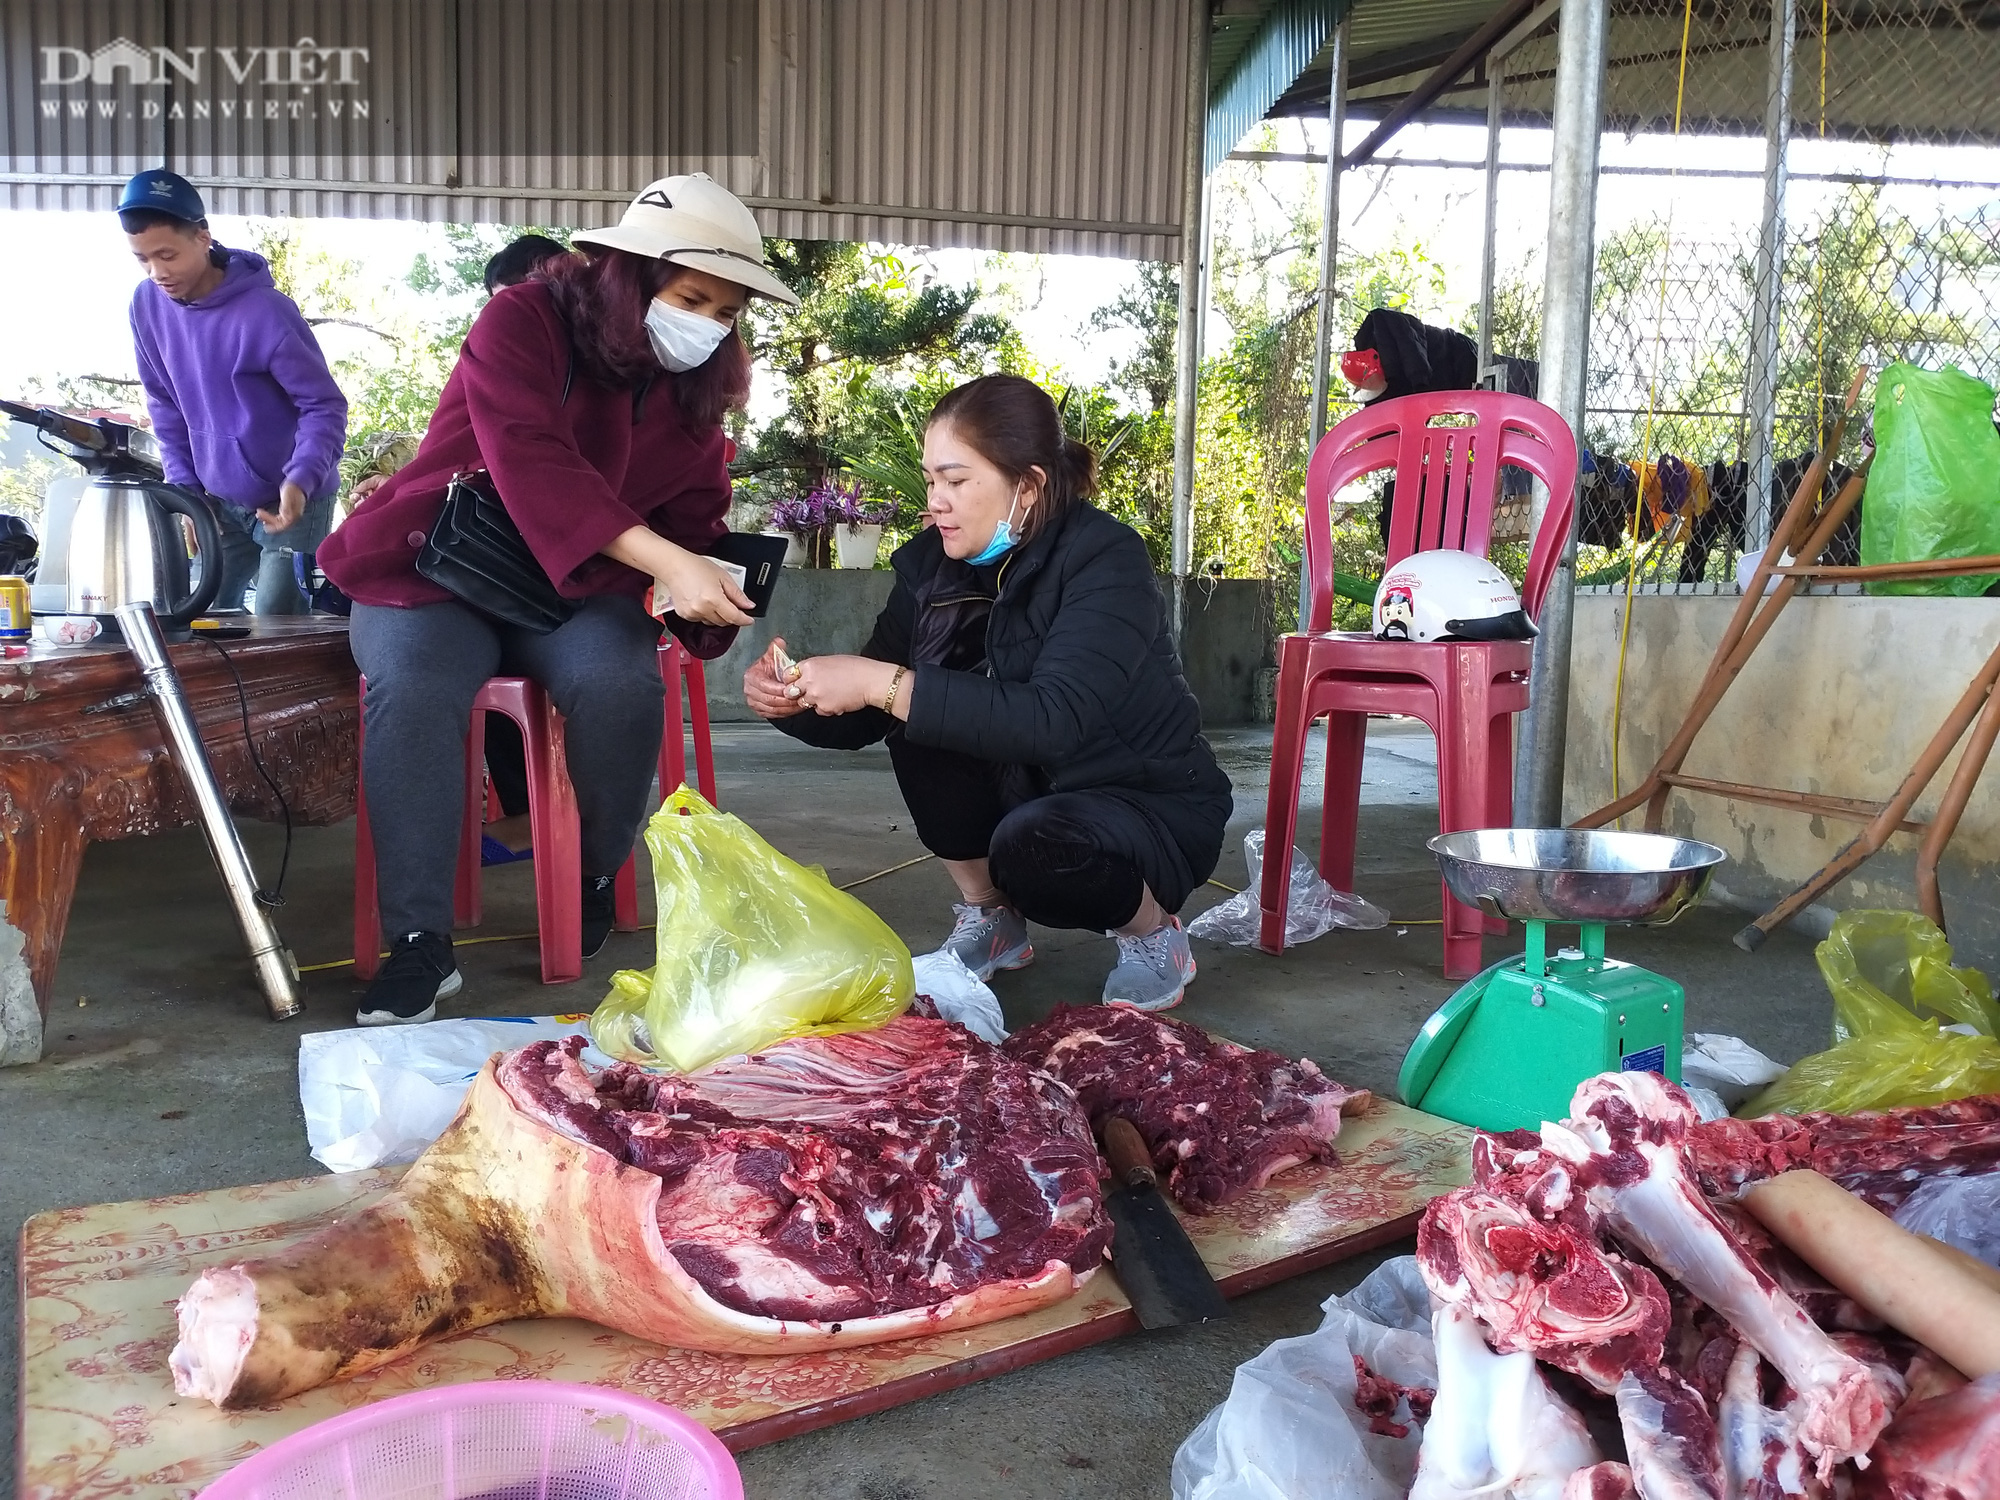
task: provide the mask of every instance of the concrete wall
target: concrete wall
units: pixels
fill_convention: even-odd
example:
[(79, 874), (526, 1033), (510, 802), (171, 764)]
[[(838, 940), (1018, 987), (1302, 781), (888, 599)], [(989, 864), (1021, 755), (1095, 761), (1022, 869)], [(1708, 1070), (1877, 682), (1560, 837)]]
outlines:
[[(1683, 769), (1692, 775), (1848, 797), (1887, 799), (2000, 638), (2000, 601), (1818, 596), (1792, 600), (1695, 743)], [(1681, 722), (1738, 600), (1731, 596), (1638, 596), (1625, 665), (1619, 784), (1628, 791), (1645, 775)], [(1731, 855), (1716, 877), (1720, 895), (1762, 912), (1825, 865), (1859, 830), (1856, 825), (1678, 790), (1668, 799), (1667, 830), (1717, 844)], [(1621, 596), (1586, 594), (1577, 598), (1564, 812), (1571, 820), (1611, 800), (1614, 685), (1625, 602)], [(1974, 793), (1939, 869), (1947, 920), (1960, 960), (2000, 973), (2000, 765), (1991, 765)], [(1917, 835), (1899, 834), (1860, 870), (1821, 899), (1825, 908), (1914, 908)], [(1954, 753), (1915, 808), (1920, 819), (1933, 811), (1958, 760)]]
[[(795, 660), (811, 655), (853, 653), (864, 644), (894, 579), (889, 570), (787, 569), (773, 599), (771, 615), (740, 635), (731, 652), (706, 667), (711, 715), (717, 722), (750, 720), (741, 693), (742, 676), (775, 636), (782, 636)], [(1257, 717), (1257, 672), (1272, 658), (1268, 585), (1256, 580), (1221, 580), (1211, 590), (1206, 583), (1190, 584), (1183, 657), (1188, 679), (1201, 704), (1205, 725), (1253, 723)]]

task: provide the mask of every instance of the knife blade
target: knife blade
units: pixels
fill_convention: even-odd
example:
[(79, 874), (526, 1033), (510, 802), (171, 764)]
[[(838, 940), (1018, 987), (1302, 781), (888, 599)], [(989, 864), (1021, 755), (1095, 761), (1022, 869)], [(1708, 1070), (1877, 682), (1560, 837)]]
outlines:
[(1227, 1302), (1160, 1187), (1145, 1141), (1129, 1120), (1114, 1116), (1104, 1125), (1104, 1145), (1115, 1183), (1104, 1199), (1114, 1230), (1112, 1266), (1143, 1327), (1151, 1329), (1216, 1320), (1230, 1315)]

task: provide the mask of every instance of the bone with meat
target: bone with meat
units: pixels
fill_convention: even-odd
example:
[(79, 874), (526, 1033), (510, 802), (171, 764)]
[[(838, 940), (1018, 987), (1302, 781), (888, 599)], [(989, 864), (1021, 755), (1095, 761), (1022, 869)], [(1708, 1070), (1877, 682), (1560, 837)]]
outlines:
[(1607, 1461), (1576, 1471), (1565, 1484), (1562, 1500), (1639, 1500), (1631, 1470), (1627, 1464)]
[(1793, 1406), (1777, 1411), (1764, 1405), (1761, 1374), (1762, 1358), (1753, 1346), (1741, 1343), (1731, 1358), (1716, 1416), (1728, 1500), (1804, 1500), (1822, 1494), (1813, 1463), (1799, 1439), (1800, 1412)]
[(1528, 1351), (1549, 1363), (1576, 1374), (1606, 1394), (1614, 1393), (1627, 1370), (1659, 1365), (1671, 1315), (1667, 1293), (1652, 1272), (1604, 1249), (1594, 1236), (1580, 1233), (1568, 1222), (1538, 1220), (1522, 1203), (1473, 1187), (1432, 1200), (1419, 1224), (1417, 1265), (1433, 1295), (1445, 1302), (1463, 1302), (1492, 1330), (1494, 1347), (1503, 1352)]
[(1060, 1301), (1092, 1275), (1110, 1239), (1097, 1184), (1098, 1156), (1074, 1098), (950, 1023), (904, 1017), (877, 1031), (798, 1040), (698, 1077), (667, 1081), (621, 1066), (591, 1077), (576, 1060), (580, 1041), (539, 1043), (488, 1061), (453, 1124), (383, 1199), (281, 1254), (206, 1271), (182, 1298), (172, 1367), (177, 1390), (231, 1409), (268, 1402), (383, 1365), (430, 1340), (516, 1317), (577, 1316), (653, 1342), (728, 1353), (814, 1352), (972, 1326)]
[(1871, 1454), (1871, 1462), (1855, 1489), (1856, 1500), (2000, 1500), (2000, 1375), (1989, 1375), (1944, 1395), (1905, 1404)]
[(1418, 1470), (1409, 1500), (1469, 1500), (1476, 1495), (1502, 1500), (1562, 1500), (1572, 1475), (1599, 1463), (1602, 1457), (1577, 1414), (1552, 1391), (1529, 1353), (1496, 1354), (1489, 1345), (1481, 1321), (1462, 1303), (1448, 1303), (1432, 1318), (1440, 1379), (1420, 1450)]
[(1641, 1500), (1725, 1500), (1722, 1453), (1717, 1426), (1700, 1396), (1680, 1375), (1665, 1369), (1628, 1371), (1622, 1378), (1615, 1397), (1634, 1483)]
[(1822, 1481), (1842, 1462), (1865, 1455), (1889, 1419), (1886, 1396), (1863, 1364), (1839, 1349), (1731, 1235), (1697, 1188), (1687, 1138), (1697, 1116), (1683, 1093), (1654, 1073), (1602, 1074), (1578, 1086), (1568, 1122), (1543, 1128), (1543, 1148), (1569, 1162), (1591, 1211), (1612, 1231), (1723, 1316), (1783, 1374), (1803, 1400), (1801, 1439), (1817, 1460)]
[(1372, 1096), (1329, 1080), (1312, 1062), (1239, 1046), (1184, 1023), (1120, 1006), (1059, 1006), (1047, 1019), (1012, 1035), (1003, 1046), (1010, 1057), (1060, 1080), (1074, 1091), (1095, 1128), (1114, 1115), (1131, 1120), (1153, 1154), (1154, 1164), (1177, 1202), (1194, 1213), (1207, 1212), (1261, 1186), (1280, 1171), (1310, 1161), (1331, 1161), (1342, 1117), (1365, 1108)]

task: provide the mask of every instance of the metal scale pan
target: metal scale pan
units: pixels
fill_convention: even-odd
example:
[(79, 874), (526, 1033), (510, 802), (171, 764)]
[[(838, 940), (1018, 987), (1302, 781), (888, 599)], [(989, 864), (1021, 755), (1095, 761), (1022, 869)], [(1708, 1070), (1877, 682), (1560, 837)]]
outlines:
[(1710, 844), (1657, 834), (1553, 829), (1487, 829), (1436, 836), (1426, 845), (1438, 861), (1444, 881), (1457, 898), (1490, 914), (1512, 920), (1615, 925), (1664, 925), (1698, 902), (1726, 852)]

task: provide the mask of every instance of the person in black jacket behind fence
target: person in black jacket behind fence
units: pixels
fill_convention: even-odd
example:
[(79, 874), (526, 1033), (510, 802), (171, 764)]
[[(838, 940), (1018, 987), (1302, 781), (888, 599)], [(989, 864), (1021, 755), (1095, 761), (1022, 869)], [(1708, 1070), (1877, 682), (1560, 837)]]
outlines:
[(894, 589), (861, 656), (815, 656), (787, 672), (781, 640), (745, 674), (744, 691), (751, 710), (807, 744), (851, 750), (884, 739), (921, 842), (944, 862), (962, 896), (945, 946), (982, 979), (1032, 961), (1027, 923), (1107, 932), (1119, 947), (1102, 999), (1154, 1010), (1177, 1004), (1196, 967), (1176, 912), (1216, 866), (1232, 804), (1230, 784), (1200, 731), (1198, 704), (1184, 679), (1147, 548), (1134, 530), (1086, 503), (1095, 490), (1095, 456), (1065, 435), (1054, 401), (1029, 380), (991, 374), (947, 392), (929, 416), (923, 446), (931, 525), (894, 553)]

